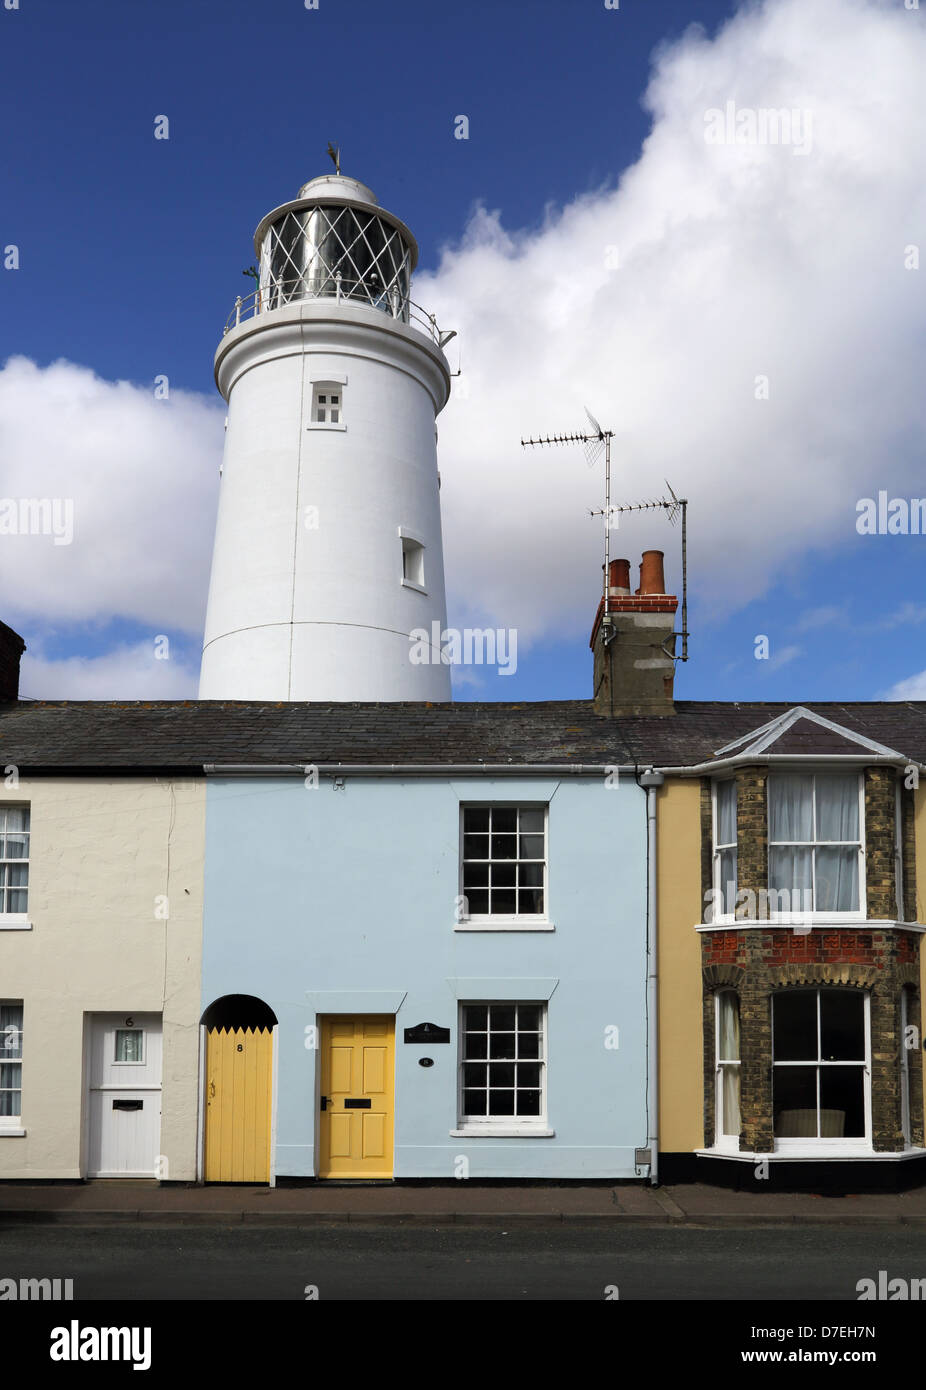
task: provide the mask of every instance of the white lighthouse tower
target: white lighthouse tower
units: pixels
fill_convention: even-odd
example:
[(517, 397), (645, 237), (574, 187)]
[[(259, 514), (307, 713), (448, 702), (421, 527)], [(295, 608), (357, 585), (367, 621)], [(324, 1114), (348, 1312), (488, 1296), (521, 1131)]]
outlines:
[(410, 276), (417, 260), (417, 245), (407, 226), (380, 206), (370, 188), (339, 173), (310, 180), (294, 199), (266, 215), (254, 236), (260, 276), (255, 294), (237, 302), (215, 357), (216, 384), (228, 403), (227, 428), (199, 689), (199, 699), (275, 701), (449, 701), (449, 670), (435, 645), (424, 662), (422, 642), (409, 640), (415, 630), (439, 635), (446, 621), (435, 419), (449, 397), (450, 371), (441, 346), (450, 337), (410, 301)]

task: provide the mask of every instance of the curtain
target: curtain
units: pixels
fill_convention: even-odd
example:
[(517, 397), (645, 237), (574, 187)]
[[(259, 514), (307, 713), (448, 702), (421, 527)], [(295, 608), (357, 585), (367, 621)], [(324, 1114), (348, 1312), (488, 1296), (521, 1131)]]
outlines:
[(848, 849), (821, 847), (816, 850), (815, 887), (814, 904), (818, 911), (853, 911), (859, 908), (858, 851), (854, 848)]
[(790, 776), (772, 775), (769, 779), (769, 841), (811, 841), (813, 837), (813, 778), (809, 776)]
[(717, 812), (717, 845), (735, 845), (737, 841), (736, 814), (736, 781), (728, 780), (717, 784), (716, 808)]
[[(813, 889), (813, 909), (817, 911), (853, 911), (859, 908), (858, 858), (859, 826), (858, 777), (854, 774), (826, 774), (815, 776), (770, 776), (769, 781), (769, 890), (791, 893), (791, 911), (801, 911), (811, 902), (807, 891)], [(793, 842), (848, 841), (852, 847), (821, 846), (814, 849)]]
[(857, 775), (818, 775), (815, 780), (816, 792), (816, 840), (821, 841), (859, 841), (859, 785)]
[(735, 912), (737, 893), (737, 849), (720, 850), (719, 859), (720, 882), (718, 886), (722, 895), (723, 911), (731, 915)]
[(721, 1074), (721, 1133), (726, 1136), (739, 1135), (741, 1127), (740, 1106), (740, 1065), (722, 1065), (726, 1063), (740, 1063), (740, 1027), (738, 998), (734, 993), (727, 991), (717, 995), (717, 1006), (719, 1010), (718, 1043), (718, 1058)]
[(785, 891), (791, 895), (790, 902), (783, 901), (779, 905), (782, 911), (803, 911), (810, 899), (807, 895), (812, 889), (813, 881), (812, 849), (808, 847), (774, 846), (769, 847), (769, 890), (779, 892)]
[(740, 1028), (738, 1000), (735, 994), (728, 991), (721, 993), (718, 997), (720, 1011), (719, 1028), (719, 1061), (740, 1061)]

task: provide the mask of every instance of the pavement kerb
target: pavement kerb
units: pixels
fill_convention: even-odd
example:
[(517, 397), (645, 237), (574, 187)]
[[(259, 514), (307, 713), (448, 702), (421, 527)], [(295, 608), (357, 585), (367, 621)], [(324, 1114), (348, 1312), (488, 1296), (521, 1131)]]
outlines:
[[(256, 1210), (86, 1210), (0, 1211), (0, 1226), (20, 1224), (51, 1224), (88, 1227), (118, 1225), (293, 1227), (338, 1225), (439, 1227), (447, 1225), (522, 1229), (560, 1224), (582, 1226), (676, 1228), (681, 1225), (695, 1229), (730, 1228), (766, 1228), (796, 1226), (844, 1226), (846, 1215), (834, 1213), (736, 1213), (688, 1214), (679, 1209), (680, 1217), (666, 1210), (663, 1215), (613, 1212), (502, 1212), (450, 1211), (420, 1212), (305, 1211), (271, 1212)], [(853, 1226), (885, 1227), (893, 1225), (926, 1226), (926, 1215), (893, 1215), (872, 1213), (853, 1219)]]

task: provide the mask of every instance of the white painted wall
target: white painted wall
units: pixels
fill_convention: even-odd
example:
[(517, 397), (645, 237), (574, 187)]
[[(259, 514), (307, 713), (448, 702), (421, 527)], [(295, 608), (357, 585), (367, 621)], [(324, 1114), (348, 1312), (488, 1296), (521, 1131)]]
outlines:
[[(411, 663), (410, 631), (446, 621), (435, 419), (449, 392), (449, 369), (441, 351), (422, 333), (368, 307), (315, 300), (264, 313), (228, 333), (216, 356), (216, 380), (230, 403), (199, 693), (201, 699), (381, 701), (450, 700), (450, 666)], [(311, 427), (313, 380), (342, 381), (343, 430)], [(425, 546), (425, 594), (402, 583), (401, 527)]]
[[(90, 1013), (163, 1014), (162, 1119), (160, 1135), (161, 1177), (195, 1180), (205, 806), (205, 780), (79, 777), (22, 778), (19, 788), (0, 787), (1, 802), (31, 805), (31, 840), (28, 915), (32, 930), (6, 930), (0, 914), (0, 998), (24, 1003), (22, 1137), (11, 1135), (0, 1121), (0, 1178), (67, 1179), (86, 1175), (87, 1025)], [(154, 916), (159, 898), (167, 896), (168, 920)], [(150, 1172), (154, 1178), (157, 1154), (150, 1154)]]

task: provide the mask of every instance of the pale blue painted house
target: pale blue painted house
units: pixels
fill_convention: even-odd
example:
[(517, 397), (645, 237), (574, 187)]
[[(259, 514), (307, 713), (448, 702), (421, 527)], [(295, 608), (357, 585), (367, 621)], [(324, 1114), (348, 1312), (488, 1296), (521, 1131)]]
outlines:
[[(235, 734), (235, 752), (254, 747), (254, 764), (207, 766), (207, 830), (202, 994), (206, 1032), (205, 1179), (259, 1180), (267, 1124), (270, 1179), (556, 1178), (627, 1179), (647, 1176), (647, 801), (610, 722), (597, 717), (588, 701), (533, 705), (271, 707), (228, 706), (255, 716), (251, 739)], [(235, 1066), (272, 1029), (269, 1095), (233, 1098), (230, 1072), (220, 1073), (219, 1040), (226, 1048), (235, 1029)], [(307, 755), (287, 765), (267, 761), (283, 744)], [(246, 1156), (256, 1133), (256, 1168)]]

